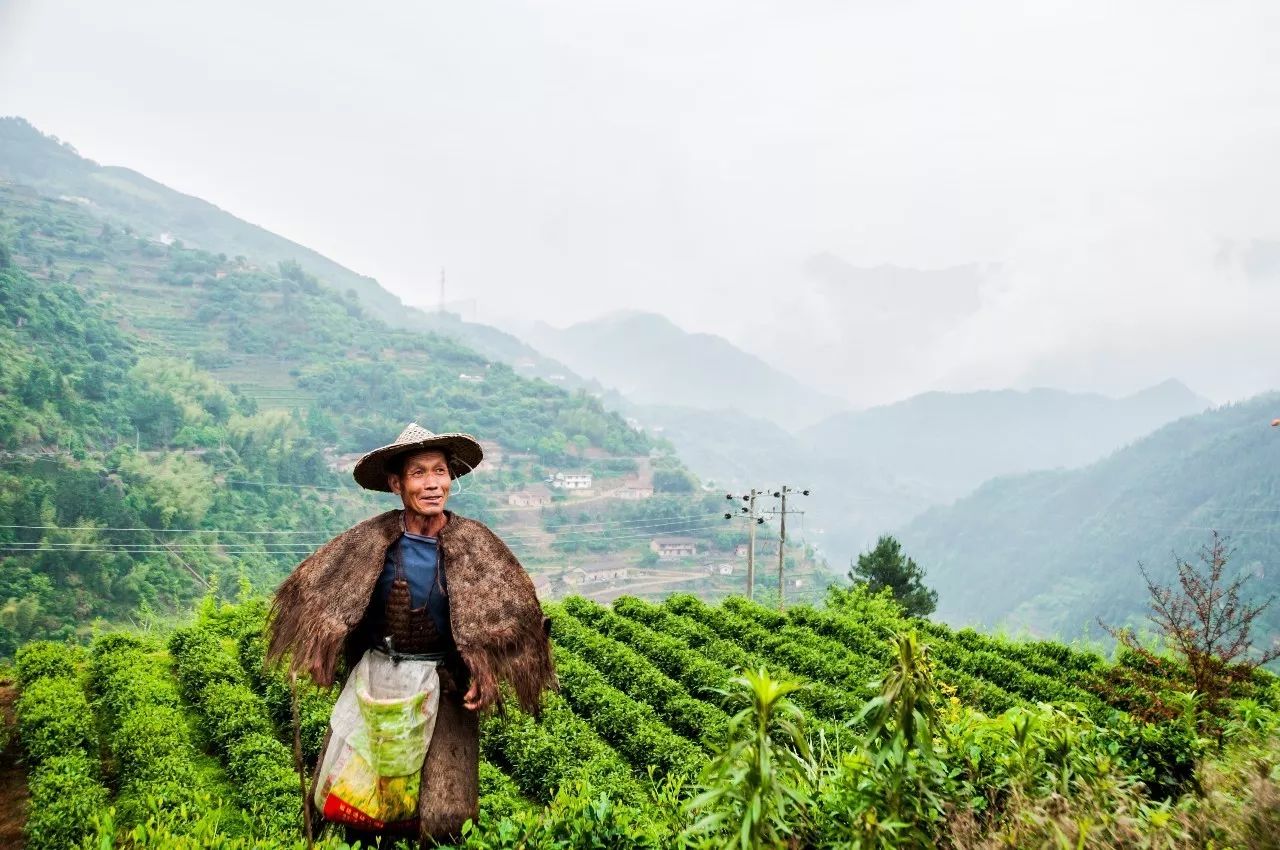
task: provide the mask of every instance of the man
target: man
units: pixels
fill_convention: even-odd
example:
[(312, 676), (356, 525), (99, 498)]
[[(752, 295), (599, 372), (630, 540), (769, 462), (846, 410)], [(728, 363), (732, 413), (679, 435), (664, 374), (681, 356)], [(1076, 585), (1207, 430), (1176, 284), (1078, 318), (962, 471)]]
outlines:
[(482, 524), (445, 510), (453, 481), (482, 462), (480, 443), (467, 434), (434, 434), (412, 422), (393, 443), (368, 453), (357, 463), (353, 475), (362, 488), (397, 493), (403, 506), (360, 523), (329, 542), (295, 568), (278, 589), (272, 607), (268, 661), (288, 657), (291, 670), (309, 674), (319, 686), (334, 683), (340, 656), (349, 671), (368, 649), (387, 648), (396, 653), (440, 657), (441, 696), (435, 730), (422, 768), (419, 798), (419, 836), (424, 846), (456, 836), (464, 820), (478, 816), (478, 712), (500, 702), (499, 682), (509, 683), (524, 711), (537, 712), (544, 689), (557, 687), (545, 622), (530, 579), (505, 544)]

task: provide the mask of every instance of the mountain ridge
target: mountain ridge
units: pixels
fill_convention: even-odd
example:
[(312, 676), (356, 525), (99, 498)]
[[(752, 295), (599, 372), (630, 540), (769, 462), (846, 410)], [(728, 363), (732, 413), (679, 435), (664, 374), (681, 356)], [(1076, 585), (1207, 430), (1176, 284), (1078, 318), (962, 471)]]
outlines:
[[(544, 322), (532, 323), (522, 330), (534, 347), (565, 363), (580, 374), (620, 393), (634, 404), (689, 407), (707, 410), (733, 409), (792, 429), (846, 406), (841, 401), (813, 389), (759, 357), (716, 334), (686, 330), (664, 315), (628, 309), (558, 329)], [(672, 375), (680, 375), (680, 381), (671, 381)]]
[[(951, 505), (933, 507), (896, 531), (905, 548), (928, 572), (927, 583), (939, 590), (939, 616), (952, 622), (1025, 628), (1041, 634), (1077, 635), (1080, 629), (1096, 629), (1096, 617), (1115, 623), (1133, 622), (1146, 603), (1146, 589), (1137, 568), (1143, 562), (1160, 583), (1173, 580), (1173, 552), (1193, 562), (1214, 529), (1233, 537), (1235, 567), (1258, 575), (1253, 591), (1264, 597), (1280, 588), (1280, 573), (1265, 566), (1280, 561), (1280, 509), (1271, 507), (1280, 493), (1280, 440), (1268, 424), (1280, 409), (1280, 392), (1272, 392), (1177, 420), (1087, 466), (1068, 470), (1046, 470), (994, 478)], [(1271, 610), (1263, 620), (1270, 635), (1280, 634), (1280, 611)]]

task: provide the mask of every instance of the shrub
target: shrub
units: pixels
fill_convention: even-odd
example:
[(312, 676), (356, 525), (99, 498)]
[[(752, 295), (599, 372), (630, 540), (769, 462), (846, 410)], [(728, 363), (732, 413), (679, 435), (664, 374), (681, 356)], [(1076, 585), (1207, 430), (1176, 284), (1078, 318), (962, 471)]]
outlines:
[(52, 757), (78, 750), (97, 754), (97, 739), (93, 716), (86, 698), (79, 684), (71, 678), (39, 678), (24, 689), (15, 706), (20, 737), (32, 763), (37, 765)]
[(40, 679), (47, 678), (57, 678), (72, 679), (76, 677), (78, 666), (83, 656), (83, 652), (80, 648), (67, 644), (48, 641), (37, 641), (25, 644), (16, 651), (15, 658), (15, 670), (19, 685), (24, 689)]
[(71, 751), (62, 754), (50, 756), (31, 777), (29, 785), (30, 799), (27, 821), (24, 828), (28, 850), (64, 850), (78, 845), (83, 837), (91, 832), (94, 818), (106, 807), (108, 791), (97, 779), (97, 764), (82, 751)]

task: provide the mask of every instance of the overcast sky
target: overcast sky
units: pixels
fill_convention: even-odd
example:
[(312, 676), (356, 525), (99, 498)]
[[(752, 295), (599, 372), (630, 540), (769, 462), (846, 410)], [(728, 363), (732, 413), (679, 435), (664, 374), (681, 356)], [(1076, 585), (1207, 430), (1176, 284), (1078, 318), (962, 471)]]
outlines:
[[(532, 2), (199, 2), (0, 0), (0, 114), (19, 114), (101, 163), (129, 166), (370, 274), (410, 303), (433, 305), (439, 267), (448, 267), (451, 299), (475, 298), (480, 321), (536, 318), (562, 325), (623, 307), (663, 312), (688, 329), (720, 333), (857, 404), (893, 400), (919, 391), (1042, 384), (1119, 393), (1172, 376), (1219, 401), (1280, 387), (1280, 279), (1246, 278), (1238, 262), (1250, 240), (1280, 240), (1280, 4), (1273, 2), (873, 2), (724, 0)], [(991, 264), (979, 309), (947, 320), (912, 323), (909, 306), (870, 315), (805, 273), (805, 260), (822, 252), (857, 266)]]

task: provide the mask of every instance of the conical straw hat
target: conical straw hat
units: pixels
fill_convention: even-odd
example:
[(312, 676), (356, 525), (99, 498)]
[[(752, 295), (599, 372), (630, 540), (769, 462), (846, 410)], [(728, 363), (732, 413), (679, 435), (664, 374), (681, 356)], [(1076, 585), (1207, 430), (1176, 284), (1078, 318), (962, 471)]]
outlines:
[(353, 476), (358, 484), (365, 489), (390, 492), (390, 488), (387, 482), (387, 465), (393, 458), (407, 453), (426, 450), (442, 450), (450, 460), (451, 474), (456, 478), (466, 474), (479, 465), (483, 457), (483, 451), (478, 441), (470, 435), (462, 433), (435, 434), (415, 423), (410, 423), (392, 443), (369, 452), (358, 461), (353, 470)]

